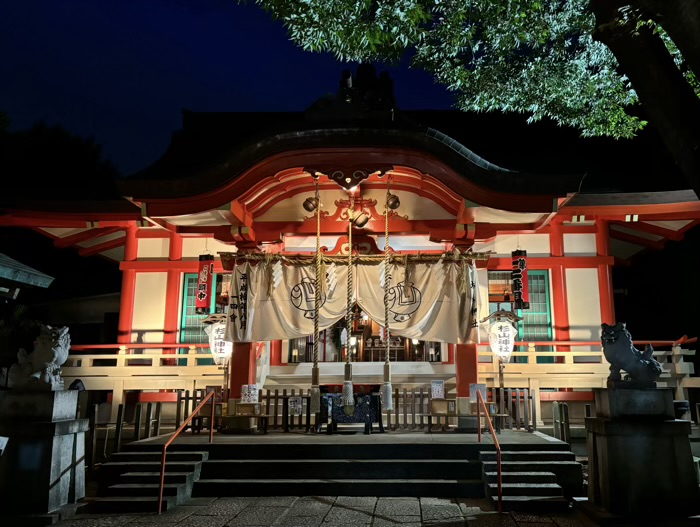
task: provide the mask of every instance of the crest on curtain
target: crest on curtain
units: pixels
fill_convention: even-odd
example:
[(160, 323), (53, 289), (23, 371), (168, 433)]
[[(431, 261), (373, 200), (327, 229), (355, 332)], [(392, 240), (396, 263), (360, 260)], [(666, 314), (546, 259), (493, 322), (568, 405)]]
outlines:
[(393, 320), (397, 322), (403, 322), (408, 320), (412, 314), (416, 312), (420, 306), (421, 302), (421, 291), (414, 286), (412, 282), (408, 284), (401, 283), (392, 287), (388, 290), (389, 311), (393, 316)]
[[(290, 294), (291, 301), (294, 307), (300, 310), (304, 313), (304, 317), (313, 320), (315, 315), (315, 301), (316, 285), (315, 280), (309, 277), (305, 277), (291, 289)], [(319, 309), (325, 304), (326, 298), (326, 293), (322, 290), (320, 294), (320, 300)]]

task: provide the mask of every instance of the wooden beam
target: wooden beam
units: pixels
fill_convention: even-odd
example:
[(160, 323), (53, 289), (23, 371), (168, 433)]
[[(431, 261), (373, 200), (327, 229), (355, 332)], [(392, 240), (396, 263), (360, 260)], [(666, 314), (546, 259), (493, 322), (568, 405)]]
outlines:
[[(552, 257), (528, 258), (528, 269), (539, 270), (545, 270), (553, 268), (555, 266), (560, 265), (566, 268), (596, 268), (600, 265), (613, 265), (614, 261), (613, 257), (607, 256), (593, 256), (569, 257), (566, 256), (562, 257)], [(487, 267), (490, 270), (512, 270), (512, 258), (488, 258)]]
[(617, 222), (613, 222), (614, 225), (618, 225), (662, 237), (670, 240), (679, 241), (683, 239), (683, 232), (665, 228), (640, 221), (633, 223)]
[(614, 229), (611, 228), (609, 232), (610, 237), (619, 240), (646, 248), (657, 250), (661, 250), (665, 245), (665, 240), (653, 240)]
[(38, 228), (90, 228), (115, 227), (124, 228), (134, 224), (134, 220), (86, 220), (84, 216), (82, 218), (70, 217), (51, 217), (51, 218), (32, 216), (23, 216), (12, 213), (4, 216), (0, 216), (0, 226)]
[(101, 243), (92, 246), (79, 249), (79, 254), (82, 256), (90, 256), (113, 249), (120, 247), (125, 245), (126, 237), (121, 235), (120, 237)]
[(118, 227), (98, 228), (88, 229), (84, 231), (71, 235), (54, 239), (54, 245), (59, 248), (64, 248), (76, 245), (123, 230), (122, 228)]
[(690, 213), (695, 218), (700, 217), (700, 201), (694, 201), (692, 202), (652, 204), (639, 204), (584, 206), (567, 206), (559, 213), (563, 217), (569, 218), (576, 215), (595, 216), (603, 216), (608, 217), (615, 216), (623, 218), (627, 215), (635, 214), (639, 216), (640, 221), (643, 219), (652, 219), (660, 215), (673, 215), (680, 220), (682, 215)]
[(252, 227), (254, 222), (253, 216), (247, 209), (246, 205), (241, 203), (237, 200), (233, 200), (231, 203), (230, 209), (233, 216), (241, 226)]
[[(259, 241), (275, 241), (281, 235), (305, 235), (316, 236), (316, 220), (312, 218), (299, 222), (256, 222), (254, 228)], [(389, 234), (428, 234), (432, 231), (454, 231), (455, 225), (454, 220), (407, 220), (396, 217), (389, 217)], [(332, 221), (321, 219), (321, 235), (342, 235), (347, 233), (347, 221)], [(369, 221), (361, 231), (366, 234), (375, 234), (382, 235), (384, 231), (384, 218)]]

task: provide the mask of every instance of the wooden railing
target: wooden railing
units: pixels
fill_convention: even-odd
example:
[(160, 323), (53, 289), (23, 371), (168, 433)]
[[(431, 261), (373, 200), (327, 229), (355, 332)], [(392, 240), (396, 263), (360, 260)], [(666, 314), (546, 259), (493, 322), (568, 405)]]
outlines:
[(497, 471), (498, 506), (498, 512), (502, 513), (502, 454), (500, 444), (496, 434), (487, 408), (482, 394), (480, 390), (476, 390), (478, 403), (477, 406), (477, 419), (478, 441), (480, 444), (482, 440), (481, 421), (481, 412), (483, 411), (489, 430), (492, 435), (496, 451)]
[[(224, 385), (224, 367), (210, 364), (213, 358), (208, 351), (208, 344), (162, 343), (135, 343), (129, 344), (72, 345), (68, 359), (61, 369), (67, 385), (74, 379), (81, 379), (88, 390), (105, 390), (113, 392), (113, 422), (116, 417), (115, 409), (123, 400), (123, 394), (129, 390), (196, 390), (212, 385)], [(599, 341), (536, 341), (532, 342), (517, 342), (512, 361), (507, 364), (503, 373), (503, 385), (499, 376), (498, 361), (486, 343), (476, 345), (477, 355), (478, 382), (490, 388), (501, 387), (515, 389), (527, 388), (535, 398), (534, 403), (537, 412), (541, 415), (539, 395), (542, 390), (558, 390), (564, 388), (587, 390), (605, 387), (610, 367), (605, 359)], [(658, 381), (657, 386), (674, 388), (676, 399), (687, 399), (689, 388), (700, 388), (700, 377), (693, 376), (693, 364), (685, 359), (696, 351), (686, 347), (698, 341), (684, 337), (678, 340), (634, 341), (636, 347), (642, 350), (647, 343), (654, 345), (656, 358), (662, 363), (664, 371)], [(414, 375), (408, 369), (398, 376), (394, 371), (396, 392), (395, 400), (405, 399), (405, 403), (396, 405), (397, 409), (387, 415), (387, 425), (394, 429), (422, 427), (428, 425), (420, 416), (427, 414), (428, 390), (414, 392), (412, 387), (426, 383), (437, 373), (429, 371)], [(283, 380), (271, 380), (306, 389), (310, 379), (310, 372), (293, 373), (300, 365), (290, 365), (285, 371)], [(381, 382), (383, 371), (379, 362), (375, 365), (367, 363), (363, 383)], [(440, 364), (440, 374), (448, 386), (452, 381), (454, 364)], [(402, 383), (410, 383), (406, 393)]]
[(215, 416), (215, 402), (213, 399), (217, 393), (212, 391), (204, 398), (193, 412), (187, 417), (182, 425), (175, 431), (167, 442), (163, 446), (161, 462), (159, 491), (158, 510), (159, 515), (162, 511), (162, 503), (164, 491), (166, 459), (168, 446), (174, 442), (179, 435), (199, 412), (209, 399), (212, 399), (211, 406), (211, 413), (209, 427), (210, 432), (209, 439), (209, 444), (213, 443), (214, 424)]
[[(605, 387), (609, 373), (609, 364), (604, 356), (600, 342), (596, 341), (538, 341), (534, 342), (515, 342), (516, 348), (509, 363), (505, 366), (503, 374), (504, 387), (514, 387), (528, 386), (532, 388), (571, 388), (588, 389)], [(647, 343), (654, 347), (654, 357), (662, 363), (663, 372), (658, 382), (659, 387), (672, 387), (677, 389), (677, 398), (683, 398), (679, 392), (691, 387), (700, 387), (700, 379), (689, 380), (690, 376), (693, 372), (693, 364), (684, 360), (685, 356), (692, 356), (696, 351), (682, 347), (697, 342), (697, 338), (684, 337), (674, 341), (634, 341), (635, 347), (642, 350)], [(484, 383), (491, 387), (500, 385), (498, 360), (490, 350), (488, 343), (477, 344), (479, 382)], [(555, 351), (544, 351), (545, 346)]]

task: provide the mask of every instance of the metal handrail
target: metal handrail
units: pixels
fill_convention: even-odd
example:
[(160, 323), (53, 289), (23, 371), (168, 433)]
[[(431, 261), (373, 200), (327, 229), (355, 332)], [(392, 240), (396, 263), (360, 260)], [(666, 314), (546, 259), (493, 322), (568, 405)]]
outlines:
[[(174, 442), (177, 437), (186, 427), (201, 409), (209, 399), (211, 399), (215, 396), (216, 392), (212, 391), (204, 398), (193, 412), (188, 416), (180, 427), (176, 430), (168, 441), (164, 444), (163, 448), (161, 462), (160, 479), (158, 509), (158, 514), (160, 514), (162, 510), (162, 503), (164, 491), (165, 469), (166, 463), (167, 447)], [(215, 403), (212, 399), (212, 408), (211, 415), (209, 444), (213, 442), (214, 423), (215, 413)]]
[(478, 401), (477, 408), (477, 418), (478, 440), (480, 444), (482, 440), (481, 425), (481, 406), (483, 408), (487, 424), (491, 432), (496, 450), (497, 468), (498, 507), (498, 512), (502, 513), (502, 462), (501, 447), (495, 433), (494, 428), (481, 391), (477, 390), (477, 397)]

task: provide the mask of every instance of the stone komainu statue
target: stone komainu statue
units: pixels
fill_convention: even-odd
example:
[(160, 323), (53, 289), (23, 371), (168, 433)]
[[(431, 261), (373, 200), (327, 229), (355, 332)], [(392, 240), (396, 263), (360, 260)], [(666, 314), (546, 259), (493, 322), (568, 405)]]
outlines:
[[(630, 387), (645, 388), (652, 388), (656, 386), (656, 381), (662, 372), (661, 364), (652, 357), (653, 347), (648, 343), (643, 352), (634, 347), (630, 333), (627, 331), (625, 323), (618, 322), (614, 325), (602, 324), (601, 341), (605, 358), (610, 364), (610, 374), (608, 378), (608, 384), (617, 387), (625, 387), (628, 382)], [(622, 382), (620, 370), (624, 370), (628, 374)]]
[(0, 386), (11, 388), (30, 388), (60, 390), (64, 389), (60, 366), (66, 362), (70, 345), (69, 327), (54, 328), (46, 325), (42, 325), (40, 332), (34, 343), (34, 350), (28, 354), (24, 348), (20, 349), (17, 355), (18, 362), (8, 368), (3, 368), (0, 372)]

